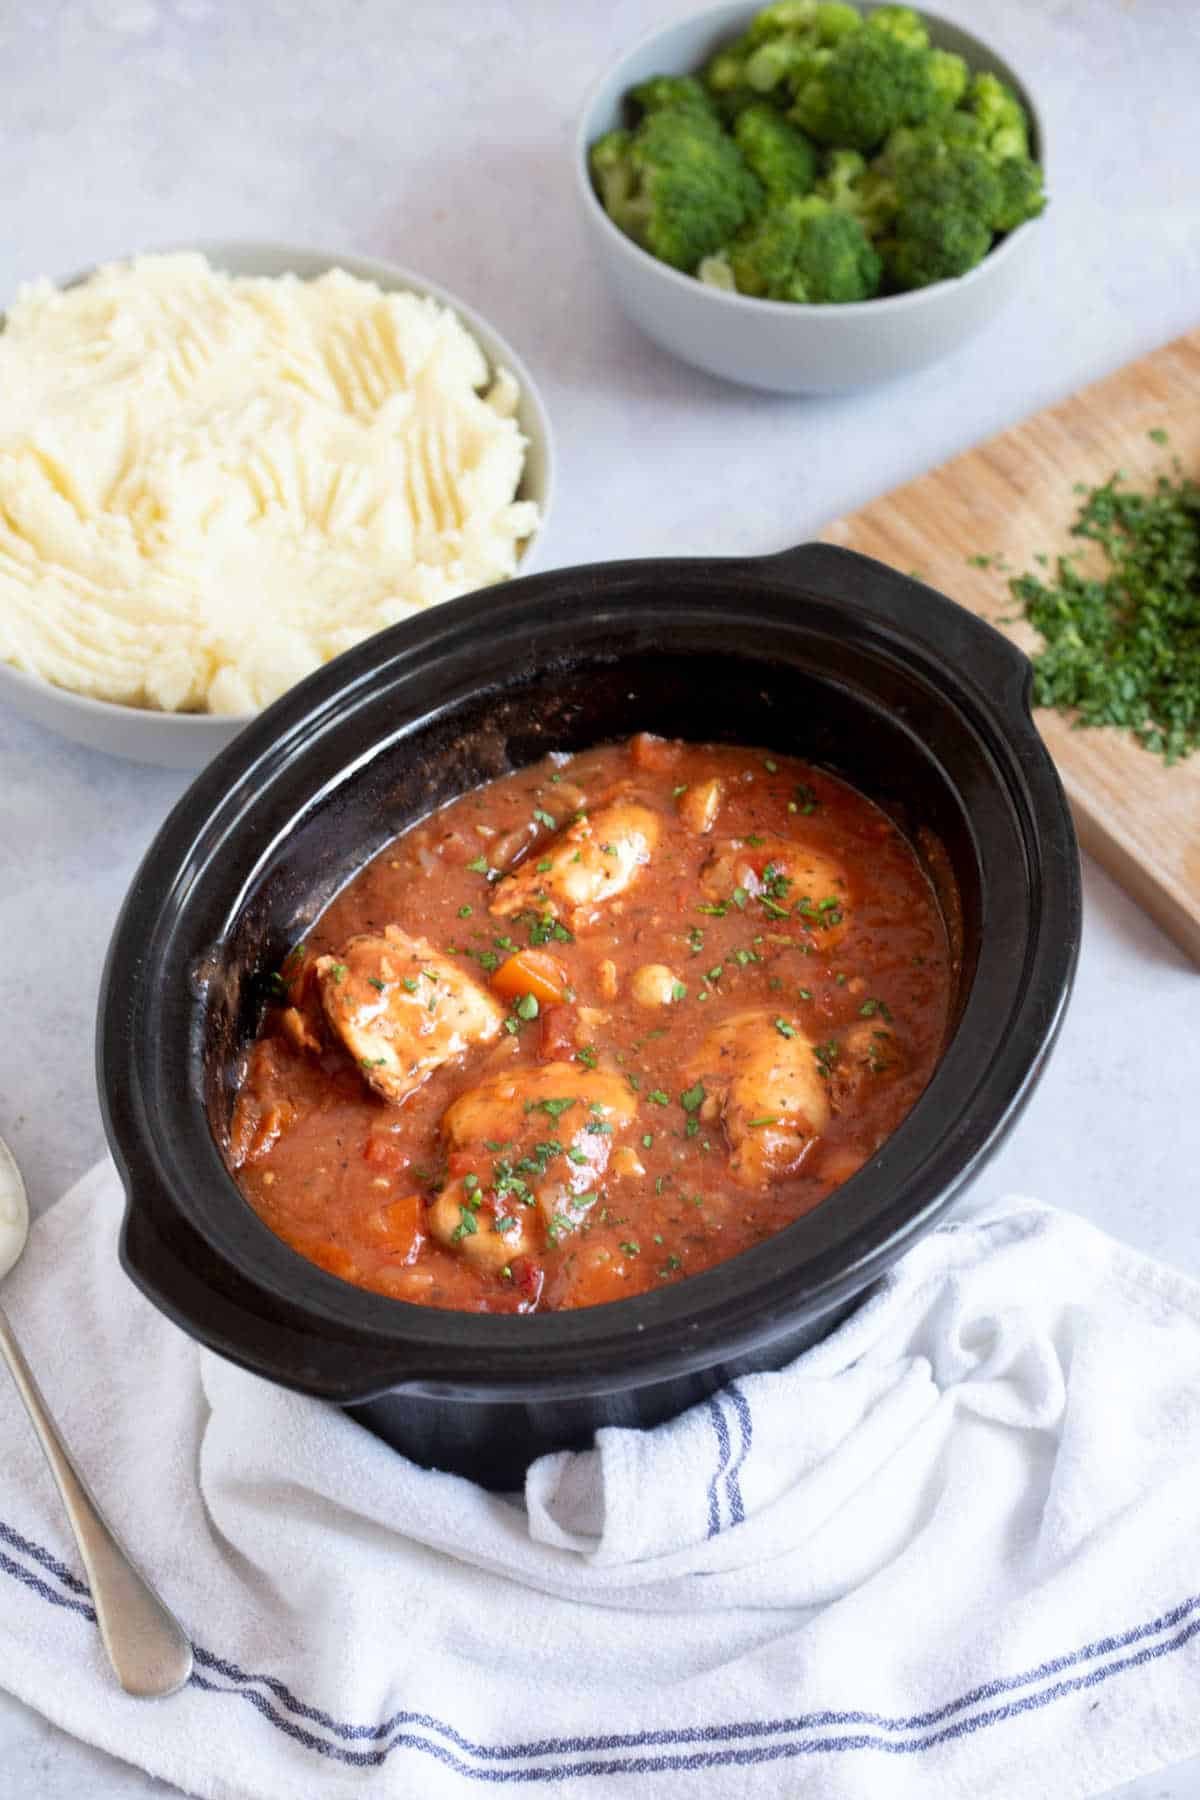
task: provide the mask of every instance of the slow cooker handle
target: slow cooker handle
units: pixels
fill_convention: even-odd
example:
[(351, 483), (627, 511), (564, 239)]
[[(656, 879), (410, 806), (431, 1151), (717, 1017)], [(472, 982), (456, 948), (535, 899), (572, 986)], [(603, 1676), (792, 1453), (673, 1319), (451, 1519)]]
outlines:
[(315, 1336), (301, 1319), (242, 1280), (239, 1292), (229, 1292), (228, 1271), (221, 1269), (211, 1278), (211, 1252), (169, 1205), (160, 1213), (125, 1181), (126, 1208), (119, 1241), (121, 1266), (137, 1287), (167, 1316), (197, 1342), (264, 1378), (337, 1404), (359, 1403), (378, 1394), (423, 1380), (415, 1358), (401, 1370), (395, 1350), (377, 1348), (361, 1336), (350, 1343), (335, 1335)]
[(876, 559), (829, 543), (807, 542), (757, 560), (777, 581), (781, 575), (810, 597), (852, 604), (884, 626), (903, 631), (907, 642), (918, 641), (940, 660), (951, 657), (956, 668), (970, 677), (994, 700), (1005, 702), (1025, 721), (1029, 721), (1033, 666), (1024, 652), (993, 626), (939, 590)]

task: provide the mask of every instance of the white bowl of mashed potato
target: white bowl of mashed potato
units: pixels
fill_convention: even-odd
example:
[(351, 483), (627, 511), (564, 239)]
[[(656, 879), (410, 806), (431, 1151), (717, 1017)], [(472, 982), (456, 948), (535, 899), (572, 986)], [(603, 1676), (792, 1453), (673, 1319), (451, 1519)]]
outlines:
[(0, 703), (78, 742), (122, 757), (179, 768), (199, 768), (257, 713), (297, 681), (366, 637), (443, 601), (530, 570), (545, 527), (552, 491), (552, 443), (544, 406), (522, 361), (484, 321), (436, 285), (391, 264), (271, 245), (219, 244), (139, 256), (58, 285), (42, 281), (20, 289), (0, 332)]

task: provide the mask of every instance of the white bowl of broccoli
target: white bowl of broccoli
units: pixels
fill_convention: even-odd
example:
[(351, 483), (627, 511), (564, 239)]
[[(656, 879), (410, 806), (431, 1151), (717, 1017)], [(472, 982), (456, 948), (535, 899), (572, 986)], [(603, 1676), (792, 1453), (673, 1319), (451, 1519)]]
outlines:
[(726, 4), (660, 30), (622, 58), (598, 83), (583, 113), (576, 148), (577, 178), (585, 224), (619, 302), (648, 336), (694, 365), (749, 386), (788, 392), (843, 391), (899, 375), (951, 351), (989, 320), (1015, 289), (1043, 206), (1045, 139), (1028, 87), (987, 44), (934, 14), (894, 5), (852, 7), (841, 0), (779, 0), (771, 6)]

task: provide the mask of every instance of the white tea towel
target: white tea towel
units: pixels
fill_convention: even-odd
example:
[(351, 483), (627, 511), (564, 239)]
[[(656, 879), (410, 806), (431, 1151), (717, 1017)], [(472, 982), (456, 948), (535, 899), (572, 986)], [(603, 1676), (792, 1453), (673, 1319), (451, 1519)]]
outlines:
[(190, 1687), (164, 1703), (128, 1700), (109, 1674), (54, 1488), (13, 1393), (0, 1387), (0, 1683), (69, 1731), (198, 1795), (259, 1800), (392, 1796), (439, 1800), (512, 1784), (552, 1796), (645, 1795), (650, 1800), (776, 1800), (780, 1796), (1034, 1800), (1094, 1795), (1143, 1770), (1200, 1752), (1200, 1288), (1067, 1215), (1022, 1201), (927, 1237), (846, 1325), (783, 1373), (751, 1376), (657, 1432), (603, 1432), (595, 1452), (547, 1457), (530, 1472), (524, 1500), (415, 1468), (331, 1407), (276, 1389), (198, 1349), (136, 1294), (114, 1261), (120, 1204), (115, 1172), (101, 1167), (44, 1218), (4, 1295), (46, 1393), (106, 1509), (195, 1637), (198, 1663)]

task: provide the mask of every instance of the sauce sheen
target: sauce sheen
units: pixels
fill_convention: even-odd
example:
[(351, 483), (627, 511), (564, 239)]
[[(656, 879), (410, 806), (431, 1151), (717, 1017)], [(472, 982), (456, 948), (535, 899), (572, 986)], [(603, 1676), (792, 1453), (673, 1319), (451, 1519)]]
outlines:
[(594, 1305), (676, 1282), (764, 1241), (818, 1205), (872, 1157), (920, 1097), (944, 1045), (955, 971), (941, 912), (909, 842), (879, 808), (828, 772), (769, 751), (678, 743), (641, 734), (627, 743), (549, 759), (467, 794), (401, 835), (347, 885), (273, 979), (274, 998), (244, 1062), (229, 1140), (235, 1176), (250, 1205), (293, 1249), (349, 1282), (401, 1299), (460, 1311), (513, 1312)]

